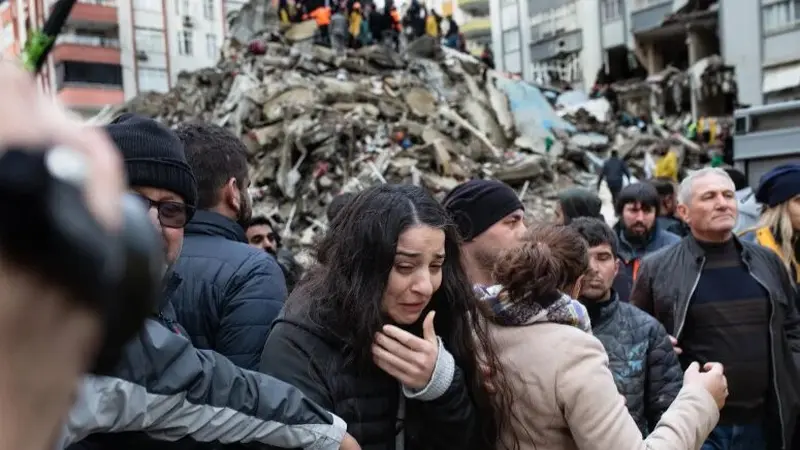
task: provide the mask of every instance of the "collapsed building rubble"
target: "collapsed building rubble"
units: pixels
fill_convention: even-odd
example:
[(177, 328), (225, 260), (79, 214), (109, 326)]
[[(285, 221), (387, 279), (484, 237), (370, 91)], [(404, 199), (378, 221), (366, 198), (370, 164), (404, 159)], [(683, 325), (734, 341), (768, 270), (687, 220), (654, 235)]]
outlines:
[[(356, 191), (379, 182), (403, 182), (423, 185), (440, 197), (463, 180), (476, 177), (489, 177), (502, 180), (517, 188), (533, 218), (548, 219), (558, 190), (573, 184), (589, 185), (596, 181), (596, 165), (606, 150), (635, 142), (625, 153), (633, 154), (643, 141), (628, 137), (635, 131), (620, 131), (614, 121), (578, 107), (570, 108), (570, 119), (582, 125), (578, 128), (561, 121), (539, 91), (523, 82), (509, 80), (481, 65), (476, 59), (440, 47), (434, 39), (423, 37), (409, 44), (403, 56), (381, 45), (349, 51), (345, 57), (310, 42), (316, 27), (309, 21), (282, 30), (270, 2), (252, 0), (231, 23), (231, 34), (217, 66), (183, 74), (170, 92), (144, 94), (105, 114), (110, 117), (127, 111), (155, 117), (170, 125), (197, 119), (222, 125), (241, 137), (248, 149), (256, 203), (254, 212), (270, 216), (279, 224), (286, 244), (307, 249), (326, 226), (325, 207), (338, 192)], [(521, 106), (511, 100), (520, 88), (537, 101)]]

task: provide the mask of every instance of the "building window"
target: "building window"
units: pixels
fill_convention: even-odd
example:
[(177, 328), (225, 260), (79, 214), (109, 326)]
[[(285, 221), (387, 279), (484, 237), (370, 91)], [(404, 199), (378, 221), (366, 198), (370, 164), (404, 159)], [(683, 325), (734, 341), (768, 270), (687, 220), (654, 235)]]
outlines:
[(206, 39), (207, 53), (208, 57), (212, 59), (216, 59), (218, 55), (217, 38), (215, 34), (209, 33), (206, 35)]
[(794, 25), (800, 21), (800, 0), (783, 0), (766, 5), (762, 7), (762, 25), (764, 32), (780, 30)]
[(175, 9), (177, 15), (184, 15), (189, 16), (191, 15), (190, 6), (189, 0), (175, 0)]
[(213, 0), (204, 0), (203, 3), (203, 11), (205, 19), (210, 20), (214, 20), (214, 4)]
[(116, 64), (94, 63), (67, 61), (60, 64), (56, 67), (57, 79), (57, 85), (59, 89), (66, 84), (74, 83), (81, 84), (96, 84), (119, 87), (122, 87), (122, 70), (121, 66)]
[(164, 36), (162, 31), (157, 29), (139, 28), (137, 27), (134, 32), (135, 38), (135, 44), (137, 52), (138, 51), (162, 53), (166, 53)]
[(158, 11), (162, 11), (162, 0), (134, 0), (133, 3), (134, 9), (139, 10)]
[(505, 53), (503, 60), (503, 68), (506, 72), (515, 73), (521, 73), (522, 71), (521, 66), (522, 68), (521, 59), (522, 55), (520, 51), (513, 52)]
[(620, 19), (622, 15), (623, 7), (622, 0), (601, 0), (600, 6), (601, 16), (601, 21), (604, 23), (611, 22)]
[(147, 92), (151, 91), (158, 92), (167, 92), (169, 89), (168, 77), (165, 69), (145, 68), (140, 68), (137, 72), (138, 88), (140, 92)]
[(179, 30), (178, 33), (178, 42), (179, 54), (185, 56), (193, 56), (193, 32), (188, 30)]
[(9, 47), (15, 42), (14, 35), (13, 23), (9, 22), (3, 28), (2, 32), (2, 36), (0, 36), (0, 49), (4, 49)]
[(503, 51), (504, 53), (516, 51), (520, 50), (520, 37), (519, 30), (517, 27), (516, 29), (508, 30), (503, 32)]

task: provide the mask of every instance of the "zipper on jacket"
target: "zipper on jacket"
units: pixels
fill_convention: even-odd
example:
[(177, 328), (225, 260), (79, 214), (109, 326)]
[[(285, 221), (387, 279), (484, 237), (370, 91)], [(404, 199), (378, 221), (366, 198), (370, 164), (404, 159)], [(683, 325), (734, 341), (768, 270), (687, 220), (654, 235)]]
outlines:
[(684, 325), (692, 297), (699, 283), (700, 279), (702, 275), (702, 271), (706, 262), (706, 258), (703, 257), (700, 264), (700, 267), (693, 285), (691, 289), (682, 312), (679, 323), (675, 330), (675, 334), (674, 335), (675, 339), (679, 339), (681, 333)]
[(750, 275), (767, 293), (771, 308), (770, 315), (769, 333), (770, 337), (770, 351), (773, 381), (773, 390), (776, 396), (781, 430), (781, 449), (786, 449), (785, 434), (785, 424), (782, 412), (781, 397), (778, 391), (777, 374), (777, 367), (774, 349), (774, 335), (773, 328), (775, 317), (775, 311), (776, 307), (769, 289), (767, 287), (752, 271), (749, 264), (743, 258), (743, 262)]

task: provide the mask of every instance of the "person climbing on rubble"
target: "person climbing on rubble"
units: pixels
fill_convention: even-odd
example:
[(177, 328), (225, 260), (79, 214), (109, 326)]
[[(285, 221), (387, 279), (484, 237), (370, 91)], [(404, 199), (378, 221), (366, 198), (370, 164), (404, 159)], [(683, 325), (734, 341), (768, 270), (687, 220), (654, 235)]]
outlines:
[(460, 32), (459, 27), (452, 15), (446, 16), (448, 27), (445, 36), (445, 45), (450, 48), (457, 49), (459, 45), (459, 38)]
[(318, 245), (318, 261), (291, 296), (282, 317), (275, 322), (264, 349), (262, 371), (294, 385), (317, 402), (341, 415), (348, 422), (348, 430), (366, 450), (404, 449), (459, 450), (494, 450), (500, 425), (507, 422), (504, 410), (493, 406), (479, 367), (478, 354), (494, 369), (495, 355), (484, 333), (485, 325), (460, 262), (459, 235), (442, 206), (423, 188), (417, 186), (382, 184), (358, 193), (334, 219), (332, 226)]
[(624, 184), (625, 178), (629, 184), (631, 181), (631, 174), (625, 161), (620, 158), (617, 150), (611, 150), (610, 155), (601, 168), (597, 184), (598, 192), (604, 180), (612, 196), (612, 203), (616, 206), (618, 196)]
[(490, 45), (485, 45), (480, 59), (489, 69), (495, 69), (494, 56), (492, 51)]
[(429, 12), (426, 8), (425, 11), (425, 33), (430, 36), (438, 40), (440, 36), (439, 29), (439, 24), (436, 16), (436, 12), (432, 8)]
[(287, 0), (279, 0), (278, 9), (279, 21), (281, 25), (289, 25), (292, 21), (292, 15), (290, 10), (289, 1)]
[(317, 43), (320, 45), (331, 47), (330, 29), (331, 15), (331, 11), (330, 7), (323, 4), (323, 5), (316, 8), (310, 12), (309, 16), (314, 19), (317, 25)]
[(334, 12), (330, 20), (330, 26), (331, 46), (336, 56), (341, 57), (345, 56), (349, 40), (349, 22), (346, 9), (345, 11), (341, 6), (334, 6)]
[(599, 196), (595, 193), (583, 188), (569, 188), (559, 192), (555, 210), (555, 224), (568, 225), (575, 219), (582, 217), (596, 218), (604, 220), (603, 216), (601, 212), (602, 206), (602, 201)]
[(361, 32), (363, 19), (361, 7), (361, 2), (354, 2), (349, 15), (349, 48), (356, 49), (360, 47), (361, 42), (359, 38)]
[(374, 43), (374, 39), (368, 18), (370, 17), (374, 7), (372, 3), (368, 3), (363, 8), (363, 12), (359, 12), (359, 20), (360, 26), (358, 34), (359, 38), (357, 44), (358, 47), (364, 47), (372, 45)]
[(656, 219), (661, 202), (658, 192), (652, 184), (645, 182), (639, 182), (625, 187), (620, 193), (615, 208), (619, 219), (614, 229), (619, 240), (619, 257), (621, 261), (621, 266), (614, 283), (614, 288), (622, 302), (628, 302), (633, 284), (637, 279), (640, 266), (645, 257), (680, 241), (680, 237), (662, 228)]
[(411, 40), (415, 39), (425, 34), (425, 23), (424, 12), (418, 0), (412, 0), (402, 20), (402, 25), (411, 29)]
[(744, 233), (743, 239), (756, 243), (771, 250), (779, 256), (796, 287), (800, 290), (800, 164), (787, 164), (775, 168), (766, 173), (761, 177), (756, 193), (756, 198), (764, 207), (758, 225)]
[(274, 378), (240, 368), (218, 353), (193, 347), (184, 330), (176, 321), (170, 298), (183, 281), (173, 269), (183, 246), (184, 228), (194, 214), (197, 201), (197, 182), (184, 155), (182, 143), (173, 131), (151, 119), (125, 114), (106, 126), (105, 130), (121, 154), (131, 192), (140, 199), (162, 240), (165, 259), (163, 297), (137, 336), (126, 345), (119, 365), (110, 373), (86, 376), (80, 386), (55, 449), (67, 447), (71, 450), (92, 450), (193, 449), (200, 443), (274, 445), (286, 448), (359, 449), (358, 444), (346, 432), (347, 425), (340, 419), (315, 404), (298, 389)]
[(393, 2), (389, 1), (387, 5), (387, 14), (390, 20), (390, 31), (391, 29), (390, 37), (393, 47), (396, 51), (400, 51), (400, 36), (402, 32), (402, 23), (400, 14)]

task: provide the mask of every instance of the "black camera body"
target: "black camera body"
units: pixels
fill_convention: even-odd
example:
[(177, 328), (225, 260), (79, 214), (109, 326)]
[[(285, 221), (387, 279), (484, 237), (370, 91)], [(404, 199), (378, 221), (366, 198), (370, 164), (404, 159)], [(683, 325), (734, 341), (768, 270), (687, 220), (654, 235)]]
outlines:
[[(132, 197), (123, 197), (121, 208), (123, 226), (119, 232), (111, 233), (101, 226), (88, 209), (84, 197), (81, 177), (68, 177), (53, 168), (52, 157), (58, 151), (58, 159), (80, 165), (83, 156), (62, 148), (46, 151), (22, 151), (11, 149), (0, 154), (0, 252), (4, 258), (64, 288), (74, 300), (83, 303), (100, 314), (104, 327), (104, 338), (91, 370), (94, 374), (106, 374), (113, 370), (118, 361), (124, 346), (141, 328), (145, 319), (154, 314), (161, 289), (164, 264), (163, 246), (141, 202)], [(36, 314), (35, 302), (31, 307), (31, 313)]]

